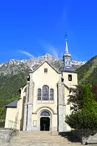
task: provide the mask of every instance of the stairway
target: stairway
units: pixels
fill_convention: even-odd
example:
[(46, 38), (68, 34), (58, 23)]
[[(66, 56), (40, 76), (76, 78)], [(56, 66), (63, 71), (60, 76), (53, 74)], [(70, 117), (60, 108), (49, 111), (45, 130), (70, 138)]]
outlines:
[(57, 132), (44, 131), (40, 132), (42, 131), (38, 132), (26, 132), (20, 131), (17, 135), (12, 138), (10, 144), (12, 146), (65, 146), (66, 140), (63, 136), (62, 138), (60, 135), (59, 136)]
[(6, 145), (4, 141), (3, 144), (0, 140), (0, 146), (81, 146), (81, 144), (79, 143), (74, 143), (76, 142), (73, 143), (67, 140), (68, 139), (57, 134), (59, 133), (56, 132), (45, 131), (33, 132), (26, 132), (20, 131), (16, 134), (18, 135), (13, 136), (11, 139), (10, 143), (6, 143)]

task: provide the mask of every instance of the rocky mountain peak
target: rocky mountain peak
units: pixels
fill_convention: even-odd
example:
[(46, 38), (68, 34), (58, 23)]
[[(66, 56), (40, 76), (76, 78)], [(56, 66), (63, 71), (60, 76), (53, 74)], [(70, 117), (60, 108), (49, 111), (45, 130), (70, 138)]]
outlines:
[[(33, 69), (37, 66), (39, 65), (46, 60), (54, 65), (55, 63), (55, 67), (56, 67), (60, 66), (61, 62), (60, 64), (58, 63), (62, 61), (61, 60), (56, 58), (56, 57), (51, 55), (51, 54), (46, 53), (44, 56), (42, 56), (35, 58), (31, 58), (27, 60), (24, 59), (22, 60), (11, 59), (11, 60), (5, 63), (0, 64), (0, 75), (3, 74), (3, 75), (12, 74), (17, 74), (19, 72), (24, 71), (28, 71), (32, 68)], [(86, 63), (84, 62), (74, 61), (73, 59), (72, 63), (75, 68), (77, 68), (83, 65), (84, 64)]]

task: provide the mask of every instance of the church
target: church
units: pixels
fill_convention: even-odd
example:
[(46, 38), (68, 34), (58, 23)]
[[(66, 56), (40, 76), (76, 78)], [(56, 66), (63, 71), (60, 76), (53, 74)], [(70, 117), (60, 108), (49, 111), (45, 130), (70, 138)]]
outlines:
[(5, 128), (13, 128), (24, 131), (57, 131), (59, 132), (70, 131), (71, 129), (65, 122), (66, 115), (69, 115), (71, 112), (71, 104), (68, 103), (68, 98), (72, 91), (76, 88), (77, 82), (77, 74), (75, 70), (72, 65), (72, 58), (68, 51), (68, 44), (66, 39), (65, 53), (63, 55), (63, 64), (62, 68), (58, 70), (47, 61), (45, 61), (35, 69), (33, 70), (29, 73), (29, 77), (27, 79), (27, 84), (23, 87), (21, 89), (21, 94), (19, 99), (12, 102), (7, 105), (6, 106), (6, 111)]

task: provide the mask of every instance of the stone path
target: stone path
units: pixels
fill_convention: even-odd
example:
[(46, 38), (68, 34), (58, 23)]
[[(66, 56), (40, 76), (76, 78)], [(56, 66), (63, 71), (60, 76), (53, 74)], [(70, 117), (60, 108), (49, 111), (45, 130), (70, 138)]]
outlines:
[(12, 138), (9, 144), (7, 142), (6, 144), (1, 141), (0, 144), (0, 146), (6, 146), (4, 145), (9, 146), (82, 146), (80, 142), (70, 142), (68, 139), (68, 138), (63, 137), (57, 134), (58, 133), (46, 132), (19, 132), (17, 135)]

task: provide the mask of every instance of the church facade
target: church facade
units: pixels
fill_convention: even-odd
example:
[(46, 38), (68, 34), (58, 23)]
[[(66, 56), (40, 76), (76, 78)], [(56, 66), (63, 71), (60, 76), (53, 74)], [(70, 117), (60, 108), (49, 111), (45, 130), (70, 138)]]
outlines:
[(71, 60), (71, 56), (68, 52), (68, 45), (66, 40), (66, 44), (65, 53), (63, 56), (63, 65), (61, 69), (59, 71), (48, 62), (46, 61), (44, 62), (34, 70), (29, 73), (29, 77), (27, 79), (27, 83), (25, 87), (21, 88), (21, 95), (19, 99), (19, 100), (14, 101), (6, 106), (6, 111), (5, 128), (15, 128), (19, 130), (28, 131), (56, 131), (61, 132), (68, 131), (71, 129), (65, 122), (65, 117), (71, 113), (71, 106), (68, 102), (69, 94), (71, 94), (71, 92), (75, 87), (76, 84), (77, 86), (77, 74), (73, 68), (72, 65)]

